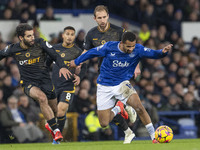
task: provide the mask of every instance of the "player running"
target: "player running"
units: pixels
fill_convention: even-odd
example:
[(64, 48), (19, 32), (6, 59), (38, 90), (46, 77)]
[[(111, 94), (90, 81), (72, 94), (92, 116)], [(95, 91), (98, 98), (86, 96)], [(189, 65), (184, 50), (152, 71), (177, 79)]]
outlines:
[[(68, 69), (70, 70), (70, 71), (73, 75), (70, 80), (65, 80), (65, 78), (61, 77), (59, 77), (59, 66), (53, 62), (52, 79), (53, 83), (55, 87), (55, 91), (57, 96), (58, 102), (58, 107), (57, 105), (58, 110), (57, 115), (57, 121), (58, 127), (62, 133), (66, 119), (66, 114), (68, 110), (69, 106), (72, 102), (74, 97), (75, 90), (75, 86), (79, 85), (80, 81), (80, 77), (81, 79), (85, 73), (86, 69), (86, 65), (84, 63), (82, 66), (80, 76), (76, 75), (75, 70), (76, 72), (75, 68)], [(74, 44), (75, 36), (75, 30), (72, 26), (68, 26), (64, 28), (64, 31), (62, 35), (63, 41), (62, 43), (57, 44), (53, 46), (56, 50), (56, 51), (61, 57), (63, 59), (66, 66), (69, 67), (70, 61), (77, 58), (77, 57), (81, 55), (82, 51), (81, 49)], [(53, 60), (52, 58), (48, 57), (47, 62), (47, 66), (49, 66), (52, 64)], [(45, 126), (51, 133), (51, 129), (49, 127), (48, 122)], [(53, 144), (60, 144), (54, 140), (53, 140)]]
[(45, 118), (52, 129), (52, 131), (55, 141), (59, 141), (63, 139), (63, 137), (57, 125), (54, 114), (57, 112), (57, 101), (53, 85), (52, 85), (48, 69), (45, 63), (48, 54), (56, 63), (59, 67), (59, 76), (63, 75), (67, 81), (71, 76), (71, 72), (66, 68), (64, 63), (60, 56), (56, 53), (54, 48), (47, 42), (40, 38), (35, 40), (33, 29), (31, 25), (25, 24), (19, 24), (16, 29), (17, 35), (20, 41), (19, 43), (9, 45), (5, 49), (0, 51), (0, 60), (6, 57), (12, 56), (16, 61), (19, 68), (20, 73), (21, 77), (21, 81), (20, 82), (22, 86), (25, 93), (26, 94), (35, 100), (39, 102), (40, 108)]
[(104, 57), (100, 70), (100, 73), (97, 79), (97, 102), (98, 116), (100, 123), (101, 127), (106, 127), (113, 118), (115, 116), (122, 111), (121, 107), (117, 106), (114, 107), (117, 98), (121, 103), (128, 104), (134, 108), (139, 116), (142, 122), (145, 126), (154, 144), (155, 143), (159, 143), (155, 139), (155, 130), (151, 121), (150, 117), (145, 109), (142, 104), (138, 95), (135, 90), (132, 86), (129, 81), (132, 76), (137, 65), (142, 58), (147, 58), (158, 59), (163, 57), (167, 55), (168, 51), (172, 48), (172, 44), (167, 45), (163, 49), (159, 50), (154, 50), (145, 47), (139, 44), (136, 44), (136, 36), (131, 32), (125, 32), (122, 37), (122, 41), (118, 42), (116, 41), (112, 41), (98, 47), (92, 49), (83, 54), (73, 61), (69, 62), (71, 67), (75, 67), (86, 60), (95, 57)]
[[(89, 31), (86, 36), (84, 44), (84, 52), (85, 52), (90, 49), (104, 44), (109, 41), (120, 41), (123, 33), (125, 30), (122, 28), (114, 25), (108, 22), (109, 17), (109, 13), (107, 7), (103, 5), (99, 5), (95, 8), (94, 13), (94, 19), (97, 23), (98, 26), (96, 26), (90, 30)], [(124, 120), (127, 119), (129, 116), (129, 120), (133, 123), (135, 122), (137, 114), (136, 113), (134, 109), (131, 108), (133, 107), (127, 106), (126, 105), (126, 109), (128, 113), (127, 115), (126, 111), (124, 115), (122, 115), (124, 118), (121, 117), (121, 115), (117, 115), (114, 119), (113, 122), (114, 122), (124, 131), (125, 135), (124, 144), (131, 143), (132, 139), (136, 136), (128, 126), (127, 122)], [(136, 78), (140, 73), (139, 65), (138, 65), (135, 72), (134, 73)], [(100, 57), (98, 60), (98, 64), (99, 70), (103, 59), (103, 57)], [(119, 103), (121, 102), (117, 102), (117, 105), (123, 105)]]

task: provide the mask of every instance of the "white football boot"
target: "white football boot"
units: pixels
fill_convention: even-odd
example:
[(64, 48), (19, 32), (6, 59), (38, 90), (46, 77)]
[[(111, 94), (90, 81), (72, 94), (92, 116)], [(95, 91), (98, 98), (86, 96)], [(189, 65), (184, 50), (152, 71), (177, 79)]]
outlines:
[(135, 136), (135, 134), (131, 131), (130, 133), (126, 134), (125, 133), (125, 138), (123, 144), (130, 144), (133, 139)]
[(137, 115), (136, 111), (130, 106), (128, 105), (126, 105), (125, 110), (127, 111), (129, 118), (130, 122), (133, 123), (136, 121)]

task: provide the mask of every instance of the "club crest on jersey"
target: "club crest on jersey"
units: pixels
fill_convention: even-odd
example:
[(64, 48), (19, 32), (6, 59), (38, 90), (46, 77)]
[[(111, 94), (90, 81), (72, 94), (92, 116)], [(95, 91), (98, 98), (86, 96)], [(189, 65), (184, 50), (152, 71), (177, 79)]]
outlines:
[(53, 46), (46, 41), (46, 45), (48, 48), (52, 48)]
[(103, 40), (102, 39), (101, 44), (105, 44), (106, 42), (107, 41)]
[(63, 53), (62, 52), (61, 57), (65, 57), (65, 53)]
[(130, 56), (128, 57), (134, 57), (136, 55), (132, 53), (128, 55)]
[(25, 55), (26, 57), (30, 57), (30, 53), (27, 52)]

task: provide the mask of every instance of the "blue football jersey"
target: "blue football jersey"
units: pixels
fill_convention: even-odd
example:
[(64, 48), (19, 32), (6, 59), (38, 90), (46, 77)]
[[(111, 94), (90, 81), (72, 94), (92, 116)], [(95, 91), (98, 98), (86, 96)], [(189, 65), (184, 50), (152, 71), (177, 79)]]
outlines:
[(147, 58), (158, 59), (163, 57), (167, 55), (167, 53), (163, 53), (162, 50), (154, 50), (145, 47), (140, 44), (136, 44), (135, 48), (132, 53), (129, 54), (122, 51), (119, 47), (120, 42), (118, 41), (112, 41), (105, 43), (105, 44), (89, 50), (85, 53), (80, 56), (76, 59), (75, 60), (75, 64), (78, 65), (88, 59), (95, 57), (104, 57), (102, 64), (101, 63), (100, 73), (97, 79), (97, 83), (102, 85), (109, 86), (113, 86), (117, 85), (126, 80), (130, 80), (132, 77), (134, 73), (136, 67), (139, 62), (142, 58)]

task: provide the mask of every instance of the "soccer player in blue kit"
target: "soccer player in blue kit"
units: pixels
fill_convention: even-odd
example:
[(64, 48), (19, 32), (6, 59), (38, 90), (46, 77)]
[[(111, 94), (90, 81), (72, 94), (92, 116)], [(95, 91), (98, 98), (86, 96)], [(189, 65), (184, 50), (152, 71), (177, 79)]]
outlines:
[[(97, 25), (89, 30), (87, 34), (83, 45), (84, 47), (84, 51), (83, 53), (87, 51), (88, 50), (106, 43), (106, 42), (111, 41), (120, 41), (123, 33), (126, 31), (122, 28), (110, 23), (109, 20), (109, 11), (107, 7), (103, 5), (99, 5), (95, 7), (94, 12), (94, 20), (96, 21)], [(125, 136), (124, 140), (124, 144), (129, 144), (135, 136), (133, 132), (129, 127), (127, 121), (124, 119), (129, 119), (131, 123), (134, 123), (136, 119), (137, 115), (134, 109), (133, 110), (131, 106), (126, 105), (124, 112), (124, 114), (119, 114), (114, 117), (112, 121), (114, 123), (124, 132)], [(134, 75), (135, 79), (141, 72), (138, 64), (135, 70)], [(100, 72), (100, 67), (103, 60), (103, 57), (98, 57), (98, 72)], [(119, 101), (115, 104), (121, 106), (119, 107), (124, 107), (122, 103)]]
[(120, 100), (123, 104), (128, 104), (135, 109), (140, 118), (142, 122), (145, 126), (151, 138), (153, 143), (159, 143), (155, 139), (155, 130), (152, 123), (149, 115), (143, 106), (138, 95), (135, 90), (132, 86), (129, 81), (132, 77), (135, 69), (137, 65), (142, 58), (147, 58), (158, 59), (166, 56), (171, 49), (173, 45), (172, 44), (166, 45), (163, 49), (159, 50), (154, 50), (145, 47), (140, 44), (136, 44), (136, 35), (131, 32), (125, 32), (122, 36), (122, 41), (112, 41), (105, 43), (105, 44), (87, 51), (87, 52), (83, 54), (76, 59), (70, 62), (70, 67), (75, 67), (87, 60), (94, 57), (104, 57), (100, 70), (100, 73), (97, 79), (97, 109), (99, 121), (101, 126), (104, 127), (108, 126), (108, 125), (115, 115), (121, 112), (121, 108), (115, 105), (116, 100)]

